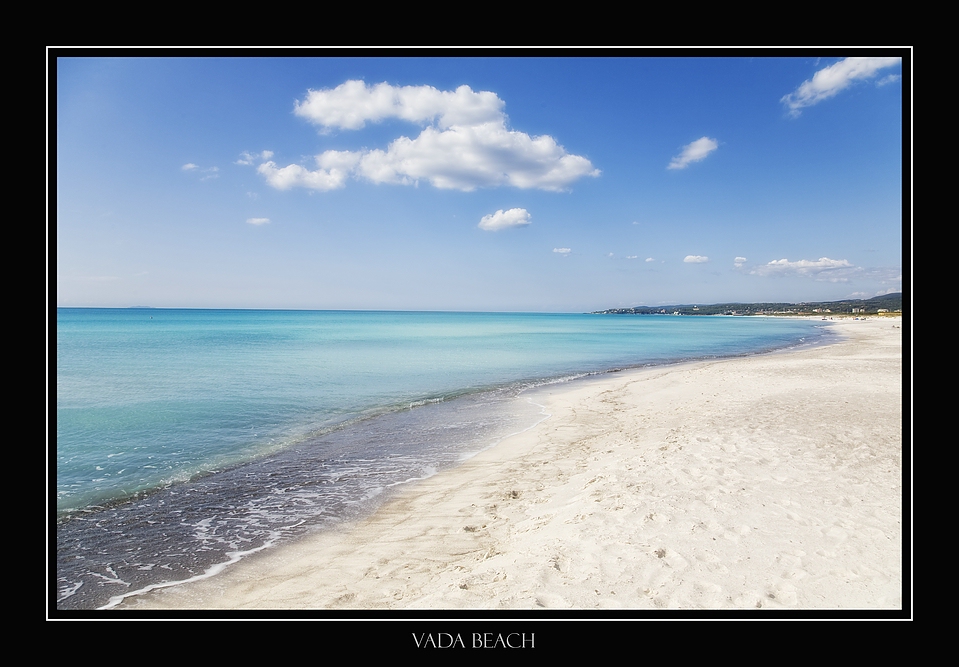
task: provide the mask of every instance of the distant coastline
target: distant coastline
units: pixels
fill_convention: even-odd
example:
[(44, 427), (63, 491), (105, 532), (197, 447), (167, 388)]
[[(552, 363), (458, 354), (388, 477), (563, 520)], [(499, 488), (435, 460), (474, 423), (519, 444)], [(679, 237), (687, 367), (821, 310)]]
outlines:
[(836, 301), (791, 303), (779, 302), (702, 304), (694, 304), (655, 306), (641, 306), (593, 311), (593, 314), (628, 314), (715, 315), (804, 315), (844, 315), (848, 314), (895, 315), (903, 315), (903, 306), (902, 293), (898, 292), (866, 299), (851, 299)]

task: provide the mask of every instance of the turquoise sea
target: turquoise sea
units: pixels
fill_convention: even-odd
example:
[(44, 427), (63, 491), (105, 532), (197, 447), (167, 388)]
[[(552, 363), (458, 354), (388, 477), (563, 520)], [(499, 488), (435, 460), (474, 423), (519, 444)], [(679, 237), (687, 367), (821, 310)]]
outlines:
[(756, 353), (821, 342), (829, 332), (817, 321), (770, 318), (490, 313), (144, 309), (58, 309), (56, 323), (56, 392), (55, 507), (57, 531), (56, 605), (62, 609), (99, 608), (144, 588), (213, 574), (226, 564), (283, 540), (370, 512), (394, 488), (450, 466), (543, 418), (539, 406), (523, 398), (527, 389), (622, 368)]

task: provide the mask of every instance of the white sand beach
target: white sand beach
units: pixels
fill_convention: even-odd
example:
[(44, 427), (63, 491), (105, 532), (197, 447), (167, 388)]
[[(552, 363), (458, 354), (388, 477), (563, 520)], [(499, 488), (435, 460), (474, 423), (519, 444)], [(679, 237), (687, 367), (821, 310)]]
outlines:
[(873, 317), (865, 321), (839, 320), (833, 322), (843, 341), (812, 349), (623, 372), (538, 390), (534, 395), (549, 417), (459, 466), (409, 487), (361, 522), (254, 555), (208, 579), (129, 598), (117, 609), (724, 609), (897, 609), (902, 607), (903, 493), (903, 388), (901, 319)]

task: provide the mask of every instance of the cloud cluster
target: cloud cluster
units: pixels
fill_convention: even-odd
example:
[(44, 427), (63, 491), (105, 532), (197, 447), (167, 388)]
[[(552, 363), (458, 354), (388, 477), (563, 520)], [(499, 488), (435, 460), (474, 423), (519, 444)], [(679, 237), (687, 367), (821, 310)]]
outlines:
[(856, 268), (847, 260), (835, 260), (824, 257), (816, 261), (806, 260), (790, 261), (786, 259), (775, 260), (754, 269), (751, 273), (762, 276), (797, 275), (832, 282), (846, 282), (848, 273)]
[(505, 102), (492, 92), (475, 92), (465, 85), (453, 91), (441, 91), (429, 86), (395, 86), (385, 83), (369, 86), (361, 81), (348, 81), (333, 89), (310, 90), (305, 100), (296, 102), (295, 113), (320, 127), (322, 132), (362, 129), (368, 122), (379, 122), (391, 118), (427, 125), (415, 138), (400, 136), (383, 149), (352, 151), (328, 151), (316, 157), (316, 168), (312, 170), (299, 165), (278, 166), (270, 160), (257, 168), (271, 186), (279, 188), (302, 187), (318, 190), (343, 188), (349, 175), (379, 183), (414, 185), (423, 180), (438, 188), (471, 191), (481, 187), (511, 186), (523, 189), (561, 191), (580, 178), (600, 175), (587, 158), (569, 153), (549, 135), (533, 137), (525, 133), (508, 129), (503, 109)]
[(718, 148), (718, 144), (717, 140), (705, 136), (684, 146), (680, 154), (672, 159), (667, 168), (670, 169), (685, 169), (689, 164), (703, 160), (712, 152)]
[(558, 253), (562, 255), (567, 255), (571, 252), (571, 248), (554, 248), (553, 251), (554, 253)]
[[(811, 106), (834, 96), (857, 81), (874, 77), (879, 70), (899, 64), (901, 57), (850, 57), (835, 63), (816, 72), (812, 79), (805, 81), (793, 92), (780, 99), (787, 108), (791, 116), (797, 117), (803, 108)], [(887, 76), (879, 82), (882, 86), (892, 81), (891, 77)]]
[(705, 263), (709, 261), (707, 256), (688, 255), (682, 260), (686, 263)]
[(523, 226), (531, 224), (531, 217), (528, 211), (522, 208), (515, 208), (507, 210), (497, 210), (495, 213), (484, 216), (480, 221), (478, 227), (488, 231), (497, 231), (503, 229)]
[(747, 258), (739, 256), (737, 256), (734, 260), (734, 266), (737, 268), (742, 268), (744, 264), (747, 260)]

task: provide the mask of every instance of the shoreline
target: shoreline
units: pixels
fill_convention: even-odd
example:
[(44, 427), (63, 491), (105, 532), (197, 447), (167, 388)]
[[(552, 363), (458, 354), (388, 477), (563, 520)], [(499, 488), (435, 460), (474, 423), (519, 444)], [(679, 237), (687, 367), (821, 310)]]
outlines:
[(897, 609), (902, 607), (902, 359), (900, 318), (882, 317), (863, 321), (835, 320), (829, 324), (848, 339), (806, 349), (623, 371), (531, 391), (527, 398), (543, 406), (550, 417), (460, 464), (401, 491), (368, 518), (247, 557), (216, 576), (127, 598), (116, 609), (658, 609), (788, 608), (793, 609)]

